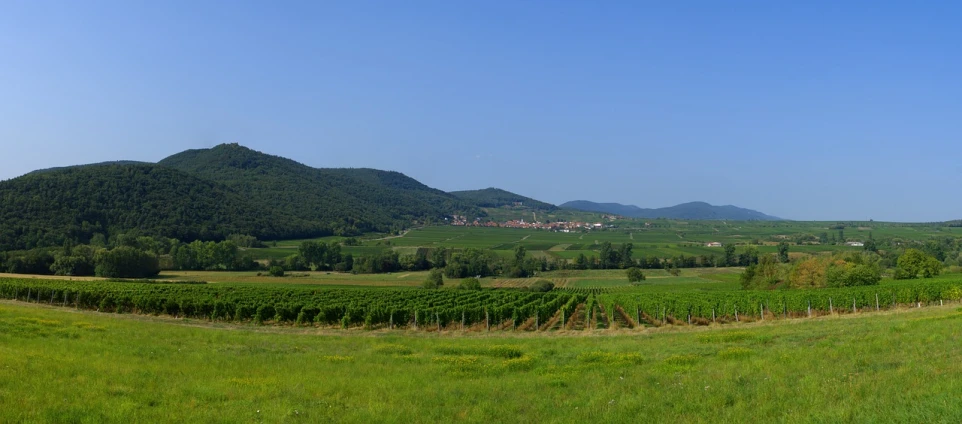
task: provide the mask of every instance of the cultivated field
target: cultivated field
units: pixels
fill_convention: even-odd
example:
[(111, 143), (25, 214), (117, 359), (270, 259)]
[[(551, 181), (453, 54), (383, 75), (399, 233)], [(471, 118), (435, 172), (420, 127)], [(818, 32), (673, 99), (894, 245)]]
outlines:
[[(363, 240), (361, 246), (345, 246), (342, 252), (364, 256), (391, 249), (403, 254), (412, 254), (418, 247), (456, 249), (475, 248), (490, 251), (505, 257), (510, 257), (514, 248), (521, 244), (535, 257), (545, 256), (549, 258), (574, 259), (580, 254), (597, 257), (601, 243), (606, 241), (616, 245), (632, 243), (635, 258), (651, 256), (665, 258), (681, 255), (691, 256), (712, 255), (720, 258), (724, 253), (722, 248), (704, 246), (709, 242), (735, 244), (739, 253), (749, 244), (756, 244), (760, 253), (776, 253), (778, 242), (803, 235), (818, 237), (824, 233), (831, 237), (838, 236), (837, 222), (732, 222), (718, 221), (624, 220), (605, 223), (619, 228), (566, 233), (532, 229), (440, 226), (413, 229), (400, 236), (372, 235)], [(941, 236), (962, 237), (962, 227), (949, 227), (938, 225), (863, 222), (859, 223), (847, 223), (843, 232), (847, 240), (866, 241), (870, 234), (876, 239), (889, 238), (908, 240), (924, 240)], [(277, 247), (250, 250), (256, 259), (279, 258), (296, 253), (301, 240), (277, 241)], [(792, 244), (791, 252), (812, 253), (842, 251), (858, 251), (862, 248), (828, 244)], [(342, 237), (326, 237), (318, 241), (341, 241)]]
[[(880, 285), (802, 290), (742, 290), (738, 280), (743, 268), (683, 268), (676, 276), (663, 269), (645, 269), (646, 280), (629, 284), (624, 270), (559, 270), (540, 272), (530, 278), (482, 277), (479, 291), (457, 290), (458, 279), (445, 279), (441, 290), (417, 289), (429, 276), (428, 271), (362, 274), (316, 271), (273, 277), (262, 271), (163, 271), (155, 280), (122, 281), (88, 278), (0, 275), (0, 422), (568, 422), (738, 422), (772, 420), (787, 422), (956, 422), (962, 420), (960, 370), (962, 277), (955, 272), (924, 280), (882, 280)], [(656, 221), (647, 227), (611, 229), (581, 233), (560, 233), (529, 229), (430, 227), (411, 230), (400, 236), (372, 235), (342, 251), (363, 257), (392, 249), (404, 256), (420, 248), (481, 249), (511, 259), (518, 244), (526, 247), (529, 256), (562, 259), (597, 255), (602, 242), (634, 244), (634, 256), (723, 255), (723, 249), (704, 247), (709, 240), (773, 253), (779, 239), (829, 231), (830, 223), (745, 223)], [(872, 236), (916, 240), (959, 233), (957, 228), (882, 225), (847, 228), (847, 239)], [(260, 258), (281, 258), (297, 253), (301, 240), (290, 240), (251, 250)], [(791, 255), (861, 249), (841, 245), (792, 244)], [(546, 294), (526, 290), (544, 279), (556, 287)]]
[[(482, 287), (527, 287), (540, 280), (552, 281), (558, 288), (625, 287), (651, 288), (660, 290), (739, 289), (738, 278), (742, 268), (693, 268), (680, 270), (680, 276), (670, 276), (666, 270), (645, 270), (646, 280), (635, 284), (628, 283), (624, 270), (561, 270), (544, 272), (534, 277), (517, 279), (513, 278), (487, 277), (480, 279)], [(357, 274), (319, 271), (293, 272), (284, 277), (272, 277), (262, 272), (252, 271), (229, 272), (225, 271), (163, 271), (156, 280), (175, 281), (202, 281), (210, 283), (236, 284), (313, 285), (328, 287), (418, 287), (429, 275), (428, 271), (409, 272), (403, 271), (381, 274)], [(445, 279), (446, 288), (454, 288), (459, 280)], [(16, 274), (6, 274), (7, 277), (24, 277)], [(67, 279), (84, 279), (75, 277), (61, 277)], [(46, 276), (37, 276), (37, 278), (49, 278)], [(93, 276), (86, 279), (97, 280)]]
[(890, 422), (962, 422), (958, 400), (962, 393), (962, 332), (958, 332), (962, 311), (957, 304), (878, 313), (736, 324), (729, 327), (667, 327), (623, 334), (624, 329), (591, 331), (592, 337), (541, 337), (529, 332), (471, 336), (397, 331), (335, 331), (286, 327), (255, 327), (181, 319), (95, 313), (0, 300), (0, 422), (495, 422)]

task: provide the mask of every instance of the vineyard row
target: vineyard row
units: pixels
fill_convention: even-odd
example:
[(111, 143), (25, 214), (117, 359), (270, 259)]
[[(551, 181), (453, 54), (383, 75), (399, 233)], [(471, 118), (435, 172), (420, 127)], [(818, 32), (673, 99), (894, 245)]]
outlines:
[(209, 285), (151, 284), (126, 282), (82, 281), (0, 278), (0, 298), (106, 312), (162, 315), (219, 321), (376, 328), (440, 329), (445, 328), (521, 328), (532, 329), (628, 327), (673, 324), (703, 324), (869, 311), (962, 300), (962, 282), (921, 282), (912, 284), (789, 291), (728, 291), (672, 293), (614, 292), (597, 294), (566, 291), (541, 293), (506, 290), (463, 291), (454, 290), (240, 287)]

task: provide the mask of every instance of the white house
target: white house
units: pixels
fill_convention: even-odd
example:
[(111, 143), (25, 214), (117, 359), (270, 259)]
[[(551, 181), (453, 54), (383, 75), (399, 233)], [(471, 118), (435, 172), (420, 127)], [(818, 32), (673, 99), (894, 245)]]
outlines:
[(708, 247), (722, 247), (722, 243), (718, 242), (710, 242), (705, 244)]

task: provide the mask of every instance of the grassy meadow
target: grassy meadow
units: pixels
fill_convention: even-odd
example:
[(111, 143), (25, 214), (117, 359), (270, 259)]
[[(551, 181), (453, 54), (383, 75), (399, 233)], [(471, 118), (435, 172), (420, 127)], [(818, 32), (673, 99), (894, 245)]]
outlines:
[(958, 304), (876, 313), (692, 328), (669, 327), (639, 331), (594, 330), (573, 335), (428, 333), (387, 331), (341, 331), (219, 324), (165, 318), (95, 313), (5, 301), (0, 306), (0, 422), (66, 422), (89, 423), (130, 422), (635, 422), (961, 422), (962, 370), (962, 309)]
[[(529, 286), (540, 280), (549, 280), (560, 288), (601, 288), (634, 287), (643, 291), (727, 290), (740, 289), (739, 278), (742, 268), (692, 268), (680, 270), (680, 276), (672, 276), (665, 270), (645, 270), (646, 280), (636, 284), (628, 283), (625, 270), (561, 270), (544, 272), (533, 278), (512, 278), (488, 277), (480, 279), (482, 287), (499, 288), (517, 288)], [(175, 281), (202, 281), (219, 284), (296, 285), (315, 285), (321, 287), (418, 287), (429, 276), (429, 271), (401, 272), (378, 274), (357, 274), (317, 271), (289, 273), (286, 277), (273, 277), (258, 271), (163, 271), (156, 279)], [(445, 279), (444, 289), (455, 288), (460, 280)]]
[[(514, 248), (522, 244), (532, 256), (572, 260), (580, 255), (597, 256), (601, 243), (606, 241), (616, 245), (632, 242), (634, 258), (652, 256), (662, 258), (678, 256), (724, 255), (722, 248), (704, 246), (709, 242), (736, 244), (739, 254), (747, 244), (756, 244), (760, 253), (776, 253), (778, 242), (799, 235), (817, 236), (824, 233), (835, 237), (839, 232), (833, 228), (838, 222), (797, 222), (793, 221), (755, 222), (644, 220), (622, 220), (605, 223), (618, 226), (608, 229), (566, 233), (532, 229), (436, 226), (412, 229), (400, 236), (377, 234), (365, 236), (359, 246), (347, 246), (342, 248), (343, 253), (364, 256), (395, 249), (400, 255), (413, 254), (417, 248), (480, 249), (509, 258)], [(875, 238), (895, 238), (907, 240), (924, 240), (940, 236), (962, 237), (962, 227), (950, 227), (938, 225), (862, 222), (847, 223), (844, 233), (846, 239), (852, 241), (864, 241), (871, 235)], [(295, 253), (302, 240), (277, 241), (275, 246), (248, 250), (257, 259), (280, 259)], [(809, 254), (840, 251), (860, 251), (859, 247), (829, 244), (793, 245), (790, 252)], [(329, 242), (341, 241), (344, 237), (326, 237), (315, 240)]]
[[(686, 293), (694, 299), (753, 296), (739, 291), (742, 268), (684, 268), (676, 276), (663, 269), (646, 269), (644, 282), (629, 284), (624, 270), (554, 270), (528, 278), (481, 278), (484, 289), (522, 288), (547, 279), (562, 291), (519, 301), (513, 308), (531, 304), (551, 309), (539, 322), (528, 308), (520, 318), (501, 318), (486, 332), (483, 323), (461, 328), (449, 317), (413, 323), (368, 325), (343, 317), (345, 324), (306, 325), (270, 311), (264, 319), (189, 319), (128, 313), (108, 303), (93, 303), (85, 310), (0, 300), (0, 422), (536, 422), (961, 422), (962, 312), (957, 295), (926, 298), (913, 309), (905, 299), (887, 310), (851, 298), (852, 307), (818, 310), (812, 318), (793, 319), (786, 308), (740, 319), (706, 319), (685, 322), (681, 315), (642, 320), (640, 302), (649, 297), (684, 303)], [(724, 250), (703, 245), (711, 240), (739, 246), (756, 243), (761, 252), (775, 252), (777, 241), (798, 234), (832, 233), (832, 223), (776, 222), (697, 222), (654, 220), (599, 231), (567, 233), (520, 229), (440, 226), (413, 229), (399, 236), (369, 235), (341, 252), (363, 256), (389, 250), (410, 255), (420, 248), (479, 249), (509, 258), (518, 244), (526, 247), (530, 256), (563, 259), (597, 255), (602, 242), (633, 243), (635, 256), (722, 255)], [(179, 282), (207, 281), (210, 285), (145, 285), (167, 306), (174, 291), (217, 287), (216, 302), (233, 293), (260, 290), (279, 299), (274, 307), (335, 288), (372, 288), (378, 290), (342, 290), (352, 307), (371, 299), (405, 298), (427, 279), (428, 271), (361, 274), (315, 271), (272, 277), (261, 271), (163, 271), (156, 280)], [(864, 223), (846, 226), (846, 238), (886, 237), (921, 241), (937, 235), (962, 235), (962, 229), (935, 226)], [(459, 281), (446, 279), (443, 288), (418, 308), (447, 308), (441, 299), (465, 296), (460, 306), (478, 309), (484, 295), (512, 293), (508, 290), (486, 290), (475, 294), (452, 290)], [(258, 259), (281, 258), (297, 253), (301, 240), (287, 240), (250, 250)], [(791, 255), (860, 249), (836, 245), (791, 245)], [(11, 297), (55, 305), (55, 296), (32, 287)], [(878, 288), (885, 294), (897, 291), (908, 283), (885, 279)], [(960, 274), (951, 272), (925, 282), (957, 282)], [(571, 298), (567, 327), (560, 308)], [(317, 240), (336, 243), (340, 236)], [(465, 309), (457, 311), (464, 327)]]

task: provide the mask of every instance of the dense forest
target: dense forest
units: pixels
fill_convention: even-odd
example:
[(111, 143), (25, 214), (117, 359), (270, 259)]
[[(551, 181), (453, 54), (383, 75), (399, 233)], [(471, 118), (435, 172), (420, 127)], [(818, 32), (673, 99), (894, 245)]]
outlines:
[(556, 206), (530, 198), (496, 188), (488, 188), (479, 190), (455, 191), (450, 194), (481, 207), (488, 208), (495, 208), (509, 206), (523, 206), (528, 208), (546, 211), (553, 211), (558, 209)]
[(280, 208), (302, 220), (321, 223), (337, 235), (352, 235), (369, 231), (386, 231), (424, 221), (438, 221), (451, 214), (462, 213), (474, 216), (482, 214), (477, 206), (442, 191), (430, 188), (401, 173), (368, 169), (323, 169), (313, 168), (285, 158), (265, 154), (234, 144), (225, 144), (209, 149), (189, 150), (164, 159), (159, 164), (189, 173), (204, 179), (223, 184), (263, 208)]
[(70, 168), (27, 175), (0, 183), (0, 250), (17, 250), (48, 246), (60, 246), (66, 241), (84, 245), (99, 237), (104, 238), (134, 229), (146, 234), (157, 235), (185, 240), (219, 240), (233, 233), (249, 234), (262, 238), (281, 238), (321, 232), (322, 228), (298, 217), (282, 207), (269, 208), (253, 203), (222, 185), (207, 181), (167, 167), (147, 164), (102, 165)]
[(484, 212), (477, 203), (426, 186), (400, 173), (370, 169), (316, 169), (285, 158), (268, 155), (234, 144), (223, 144), (210, 149), (190, 150), (169, 157), (156, 164), (123, 161), (41, 170), (0, 183), (0, 251), (60, 246), (65, 242), (87, 244), (97, 237), (109, 238), (132, 230), (147, 235), (189, 240), (218, 241), (230, 234), (247, 234), (263, 240), (318, 237), (329, 235), (353, 235), (373, 231), (396, 232), (409, 226), (441, 221), (452, 213), (483, 217)]

